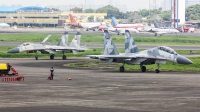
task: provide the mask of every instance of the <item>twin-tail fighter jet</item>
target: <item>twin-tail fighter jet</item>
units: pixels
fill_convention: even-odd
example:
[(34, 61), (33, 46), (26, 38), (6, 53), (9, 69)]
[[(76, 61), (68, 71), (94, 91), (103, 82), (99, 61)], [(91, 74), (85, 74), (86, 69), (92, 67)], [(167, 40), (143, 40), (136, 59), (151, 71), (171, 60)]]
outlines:
[(43, 54), (50, 54), (50, 59), (54, 60), (54, 55), (60, 53), (62, 53), (63, 54), (62, 59), (65, 60), (67, 58), (65, 54), (66, 53), (73, 52), (75, 54), (79, 52), (85, 52), (83, 51), (88, 50), (88, 48), (84, 46), (80, 46), (80, 42), (81, 38), (80, 32), (77, 32), (75, 36), (69, 46), (68, 43), (68, 32), (65, 32), (61, 38), (57, 45), (46, 45), (45, 43), (48, 39), (50, 36), (50, 35), (45, 38), (42, 42), (37, 44), (33, 43), (29, 43), (27, 42), (20, 45), (19, 46), (8, 51), (8, 53), (15, 53), (24, 52), (31, 53), (35, 53), (35, 59), (38, 60), (38, 51), (42, 53)]
[(106, 61), (109, 65), (110, 64), (113, 62), (118, 62), (123, 63), (123, 65), (119, 68), (120, 72), (124, 72), (124, 64), (125, 64), (140, 65), (141, 70), (142, 72), (146, 72), (146, 68), (145, 65), (157, 64), (157, 70), (156, 68), (155, 72), (158, 73), (160, 72), (159, 67), (160, 69), (160, 64), (166, 64), (166, 61), (172, 62), (180, 64), (192, 64), (193, 62), (187, 58), (176, 53), (173, 49), (166, 46), (159, 46), (142, 51), (139, 52), (138, 48), (135, 43), (133, 38), (128, 30), (125, 31), (125, 53), (118, 53), (117, 49), (114, 44), (114, 43), (107, 30), (105, 30), (104, 33), (104, 51), (102, 55), (90, 55), (86, 56), (89, 57), (93, 59), (97, 59)]

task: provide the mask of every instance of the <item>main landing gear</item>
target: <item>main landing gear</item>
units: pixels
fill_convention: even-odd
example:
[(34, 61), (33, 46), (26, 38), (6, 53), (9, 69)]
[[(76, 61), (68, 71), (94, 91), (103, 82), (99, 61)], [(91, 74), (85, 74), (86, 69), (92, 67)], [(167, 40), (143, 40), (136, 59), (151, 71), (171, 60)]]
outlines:
[(157, 64), (157, 70), (156, 68), (155, 72), (158, 73), (160, 72), (159, 67), (160, 69), (160, 65), (158, 64)]
[(125, 68), (124, 70), (124, 61), (123, 64), (120, 68), (120, 70), (119, 68), (120, 72), (124, 72)]
[(51, 60), (55, 59), (54, 58), (54, 54), (51, 54), (50, 57)]
[(62, 59), (65, 60), (67, 59), (66, 54), (65, 56), (63, 51), (63, 54)]
[(140, 67), (142, 72), (146, 72), (146, 67), (141, 65)]
[(36, 50), (35, 55), (35, 60), (38, 60), (38, 54)]

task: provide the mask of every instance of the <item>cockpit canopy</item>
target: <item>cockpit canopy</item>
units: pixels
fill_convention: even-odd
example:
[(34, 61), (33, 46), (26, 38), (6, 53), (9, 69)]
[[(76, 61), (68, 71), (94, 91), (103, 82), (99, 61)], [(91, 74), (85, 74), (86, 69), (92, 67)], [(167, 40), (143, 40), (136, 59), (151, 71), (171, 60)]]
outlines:
[(19, 47), (31, 45), (31, 43), (24, 43), (20, 45), (19, 46)]
[(171, 54), (177, 54), (174, 50), (168, 47), (164, 46), (160, 46), (159, 49), (163, 51), (167, 52)]

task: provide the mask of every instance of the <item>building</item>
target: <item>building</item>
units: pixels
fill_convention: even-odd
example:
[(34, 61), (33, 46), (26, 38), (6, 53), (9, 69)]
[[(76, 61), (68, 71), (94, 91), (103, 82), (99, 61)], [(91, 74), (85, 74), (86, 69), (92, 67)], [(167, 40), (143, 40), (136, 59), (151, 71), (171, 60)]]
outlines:
[(4, 8), (0, 7), (0, 23), (7, 23), (11, 26), (13, 26), (15, 25), (19, 27), (63, 27), (65, 23), (66, 23), (70, 22), (69, 18), (69, 14), (71, 14), (76, 17), (77, 17), (77, 22), (85, 22), (88, 20), (80, 18), (83, 17), (87, 17), (92, 16), (105, 19), (103, 18), (108, 14), (104, 13), (81, 13), (63, 12), (52, 12), (51, 10), (41, 7), (33, 6), (29, 6), (31, 7), (19, 7), (13, 10), (13, 8), (12, 7), (8, 8)]

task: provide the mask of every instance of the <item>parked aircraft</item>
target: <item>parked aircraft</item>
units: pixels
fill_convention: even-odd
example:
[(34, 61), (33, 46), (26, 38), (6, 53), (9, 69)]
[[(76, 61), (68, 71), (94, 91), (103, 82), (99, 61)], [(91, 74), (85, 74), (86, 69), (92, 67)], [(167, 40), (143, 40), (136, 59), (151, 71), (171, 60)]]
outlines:
[(108, 24), (107, 29), (108, 31), (117, 33), (118, 35), (122, 34), (123, 36), (125, 34), (125, 30), (128, 30), (132, 33), (136, 33), (140, 32), (136, 29), (132, 28), (114, 28), (113, 26), (109, 25)]
[(158, 73), (160, 72), (159, 67), (160, 69), (160, 64), (166, 64), (166, 61), (172, 62), (180, 64), (192, 64), (193, 62), (187, 58), (182, 56), (178, 54), (172, 49), (166, 46), (159, 46), (146, 50), (139, 52), (138, 48), (135, 43), (129, 31), (127, 29), (125, 32), (125, 53), (118, 53), (117, 49), (114, 44), (107, 30), (105, 30), (104, 33), (104, 42), (105, 46), (104, 51), (102, 55), (89, 55), (87, 56), (93, 59), (97, 59), (107, 61), (108, 65), (109, 64), (113, 62), (122, 62), (123, 64), (120, 68), (120, 72), (124, 72), (124, 65), (125, 63), (135, 65), (140, 65), (141, 70), (142, 72), (146, 72), (146, 68), (145, 65), (156, 64), (157, 64), (157, 68), (154, 72)]
[(78, 22), (80, 23), (76, 22), (76, 21), (72, 15), (70, 14), (69, 13), (70, 19), (70, 23), (69, 24), (70, 26), (74, 26), (80, 28), (85, 28), (87, 32), (88, 31), (91, 30), (95, 31), (97, 28), (97, 30), (101, 30), (101, 29), (106, 27), (106, 23), (104, 22)]
[(163, 34), (170, 33), (179, 33), (179, 31), (177, 29), (173, 28), (153, 28), (149, 27), (146, 23), (144, 26), (144, 30), (148, 32), (154, 33), (156, 37), (158, 35), (162, 36)]
[(42, 42), (37, 44), (31, 43), (24, 43), (15, 48), (12, 49), (7, 52), (10, 53), (15, 53), (24, 52), (31, 53), (35, 53), (35, 59), (38, 60), (38, 51), (42, 53), (43, 54), (50, 54), (50, 59), (54, 59), (54, 55), (60, 53), (62, 53), (63, 54), (62, 59), (64, 60), (66, 59), (66, 55), (63, 53), (73, 52), (75, 54), (79, 52), (84, 52), (84, 51), (89, 49), (84, 46), (80, 46), (80, 42), (81, 36), (79, 32), (77, 32), (77, 33), (73, 39), (69, 46), (68, 45), (68, 32), (65, 32), (61, 38), (57, 45), (46, 45), (44, 44), (48, 39), (50, 36), (46, 37)]
[(111, 22), (114, 28), (127, 28), (132, 29), (130, 28), (135, 29), (139, 30), (137, 31), (142, 31), (143, 29), (143, 24), (136, 24), (138, 23), (134, 24), (118, 24), (118, 23), (114, 17), (111, 17)]
[(0, 27), (3, 28), (10, 28), (10, 25), (6, 23), (0, 23)]

